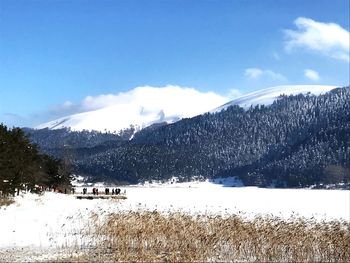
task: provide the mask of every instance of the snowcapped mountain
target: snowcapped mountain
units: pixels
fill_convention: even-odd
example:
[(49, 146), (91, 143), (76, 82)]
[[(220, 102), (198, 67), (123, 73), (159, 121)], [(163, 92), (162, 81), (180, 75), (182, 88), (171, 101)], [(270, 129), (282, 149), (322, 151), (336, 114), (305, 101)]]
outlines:
[[(350, 87), (337, 88), (329, 92), (334, 87), (306, 86), (300, 87), (290, 87), (293, 94), (303, 92), (326, 93), (318, 96), (283, 96), (280, 103), (270, 110), (258, 109), (244, 111), (240, 110), (223, 110), (215, 114), (204, 114), (199, 117), (182, 120), (170, 125), (145, 129), (135, 134), (132, 140), (128, 141), (129, 137), (111, 134), (86, 132), (80, 133), (63, 131), (41, 130), (28, 130), (27, 132), (33, 143), (37, 144), (42, 151), (60, 158), (66, 145), (70, 146), (76, 157), (75, 166), (79, 174), (90, 176), (97, 181), (125, 181), (133, 184), (151, 180), (167, 180), (174, 176), (184, 180), (236, 176), (246, 185), (286, 187), (307, 187), (331, 182), (342, 183), (349, 173), (347, 165), (350, 154), (349, 150), (345, 145), (350, 131), (348, 126), (343, 124), (348, 122), (350, 105)], [(279, 87), (244, 96), (245, 100), (235, 100), (245, 104), (261, 102), (270, 103), (281, 94), (286, 93), (289, 89)], [(333, 174), (335, 168), (341, 176), (335, 178)], [(178, 103), (177, 108), (184, 106)]]
[(69, 128), (76, 131), (89, 130), (116, 132), (129, 128), (132, 126), (138, 131), (155, 123), (159, 123), (163, 122), (172, 123), (184, 118), (192, 117), (210, 111), (211, 113), (218, 112), (232, 105), (238, 105), (244, 108), (248, 108), (252, 105), (262, 104), (269, 105), (282, 94), (289, 95), (302, 93), (305, 94), (309, 92), (313, 94), (318, 95), (330, 91), (337, 86), (307, 85), (290, 85), (273, 87), (257, 91), (244, 95), (229, 102), (223, 105), (221, 104), (228, 100), (227, 99), (213, 93), (206, 93), (202, 94), (192, 89), (180, 89), (171, 85), (162, 89), (157, 89), (149, 87), (141, 87), (133, 90), (126, 94), (116, 96), (115, 102), (104, 107), (98, 109), (75, 114), (60, 118), (40, 125), (35, 128), (39, 129), (46, 128), (52, 129)]
[(118, 131), (129, 128), (133, 126), (137, 131), (154, 123), (165, 122), (171, 123), (180, 119), (182, 115), (166, 116), (163, 110), (155, 111), (149, 111), (142, 107), (139, 108), (128, 105), (116, 105), (92, 111), (85, 112), (72, 115), (54, 120), (40, 125), (35, 128), (39, 129), (43, 128), (58, 129), (66, 127), (69, 127), (73, 130), (79, 131), (79, 130), (114, 131), (118, 132)]
[(212, 92), (200, 92), (192, 88), (185, 88), (170, 85), (160, 88), (146, 86), (136, 88), (127, 92), (117, 94), (101, 95), (97, 97), (87, 97), (82, 103), (85, 110), (79, 113), (60, 118), (40, 125), (34, 128), (38, 129), (47, 128), (51, 129), (70, 128), (74, 131), (89, 130), (116, 132), (130, 128), (132, 125), (136, 131), (140, 130), (155, 123), (159, 123), (163, 122), (172, 123), (183, 118), (193, 117), (208, 111), (228, 101), (228, 99)]
[(212, 113), (219, 112), (226, 109), (228, 107), (234, 105), (238, 105), (246, 109), (253, 105), (269, 105), (273, 103), (280, 95), (296, 95), (301, 93), (304, 94), (310, 93), (316, 95), (323, 94), (337, 87), (338, 86), (313, 85), (285, 85), (283, 86), (278, 86), (256, 91), (251, 93), (246, 94), (235, 99), (211, 111)]

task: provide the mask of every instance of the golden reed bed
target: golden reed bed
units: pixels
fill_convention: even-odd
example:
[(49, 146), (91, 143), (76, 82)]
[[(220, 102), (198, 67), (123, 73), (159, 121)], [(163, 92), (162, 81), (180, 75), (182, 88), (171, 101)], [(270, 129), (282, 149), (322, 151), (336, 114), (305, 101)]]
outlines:
[(250, 220), (234, 215), (226, 217), (205, 215), (193, 216), (181, 213), (174, 213), (164, 214), (157, 212), (124, 212), (117, 214), (111, 214), (102, 220), (96, 215), (91, 216), (94, 223), (89, 235), (94, 239), (95, 245), (84, 253), (69, 259), (77, 262), (94, 261), (113, 262), (117, 261), (128, 262), (240, 262), (250, 262), (254, 261), (263, 262), (350, 262), (350, 223), (345, 221), (320, 222), (310, 219), (303, 218), (287, 220), (270, 217), (260, 217)]

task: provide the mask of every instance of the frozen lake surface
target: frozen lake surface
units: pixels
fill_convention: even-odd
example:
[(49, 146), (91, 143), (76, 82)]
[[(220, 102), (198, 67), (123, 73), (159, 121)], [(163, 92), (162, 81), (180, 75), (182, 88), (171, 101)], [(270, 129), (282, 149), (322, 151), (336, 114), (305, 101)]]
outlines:
[(239, 213), (248, 217), (254, 216), (258, 214), (276, 216), (286, 218), (293, 216), (297, 216), (329, 220), (334, 219), (342, 219), (349, 220), (350, 216), (350, 191), (340, 190), (320, 190), (298, 189), (271, 189), (252, 187), (224, 187), (207, 183), (199, 183), (186, 186), (148, 187), (129, 187), (125, 188), (129, 199), (121, 204), (121, 209), (145, 209), (165, 211), (182, 211), (192, 213), (202, 213), (235, 214)]
[[(339, 219), (350, 221), (350, 190), (320, 190), (298, 189), (267, 189), (252, 187), (224, 187), (220, 185), (207, 182), (195, 183), (186, 183), (120, 187), (122, 191), (126, 190), (127, 200), (103, 200), (99, 199), (93, 200), (78, 200), (74, 196), (54, 193), (46, 193), (42, 196), (26, 194), (16, 197), (16, 203), (9, 206), (0, 208), (0, 249), (24, 247), (54, 248), (58, 246), (83, 245), (87, 242), (79, 237), (82, 229), (88, 224), (90, 215), (96, 213), (102, 217), (113, 212), (130, 211), (155, 210), (163, 212), (181, 212), (193, 214), (219, 214), (223, 215), (238, 214), (249, 219), (257, 215), (275, 216), (290, 219), (294, 217), (301, 217), (312, 218), (316, 220), (328, 220)], [(78, 187), (76, 192), (82, 192), (82, 187)], [(104, 191), (104, 187), (99, 187), (100, 192)], [(91, 188), (87, 189), (91, 193)]]

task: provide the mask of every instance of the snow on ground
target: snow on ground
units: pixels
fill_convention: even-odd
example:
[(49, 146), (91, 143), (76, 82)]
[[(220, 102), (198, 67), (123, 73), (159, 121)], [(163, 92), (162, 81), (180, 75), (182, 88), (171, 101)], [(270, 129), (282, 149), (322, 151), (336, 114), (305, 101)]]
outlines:
[(158, 186), (152, 185), (141, 187), (125, 187), (128, 200), (120, 204), (120, 209), (125, 210), (147, 209), (152, 210), (156, 209), (162, 211), (181, 211), (191, 213), (218, 213), (223, 215), (228, 214), (241, 214), (246, 217), (251, 218), (258, 214), (278, 216), (287, 219), (293, 216), (297, 216), (311, 218), (313, 217), (320, 220), (344, 219), (350, 221), (350, 191), (344, 190), (321, 190), (299, 189), (272, 189), (252, 187), (224, 187), (219, 184), (214, 184), (209, 182), (186, 183), (172, 184), (165, 186)]
[[(213, 183), (206, 182), (177, 183), (161, 185), (153, 184), (122, 187), (122, 191), (126, 190), (127, 200), (106, 200), (102, 199), (90, 200), (77, 200), (74, 196), (54, 193), (46, 193), (41, 196), (30, 194), (26, 194), (16, 197), (16, 203), (9, 206), (0, 208), (0, 254), (13, 249), (24, 248), (48, 250), (61, 247), (73, 246), (83, 248), (89, 246), (89, 238), (81, 235), (83, 227), (88, 224), (90, 215), (94, 213), (103, 216), (112, 212), (127, 211), (157, 210), (164, 212), (178, 211), (192, 214), (205, 213), (212, 213), (225, 215), (232, 214), (239, 214), (248, 218), (258, 214), (263, 215), (271, 215), (289, 219), (293, 217), (299, 217), (314, 218), (318, 220), (324, 220), (341, 219), (350, 221), (350, 191), (346, 190), (277, 189), (267, 189), (252, 187), (225, 187), (217, 182)], [(79, 187), (76, 191), (81, 192), (83, 187)], [(239, 182), (229, 181), (228, 185)], [(105, 189), (99, 188), (101, 193)], [(88, 187), (88, 193), (92, 188)]]

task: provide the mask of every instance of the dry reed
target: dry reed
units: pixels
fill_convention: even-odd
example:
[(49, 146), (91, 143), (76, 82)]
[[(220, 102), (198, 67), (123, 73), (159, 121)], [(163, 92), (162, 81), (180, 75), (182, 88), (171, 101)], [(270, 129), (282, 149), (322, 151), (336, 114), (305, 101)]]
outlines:
[(9, 197), (0, 197), (0, 207), (4, 206), (8, 206), (12, 204), (13, 202), (14, 204), (14, 202), (13, 198)]
[(251, 221), (235, 215), (231, 215), (227, 217), (207, 215), (193, 216), (181, 213), (174, 213), (164, 214), (157, 212), (122, 212), (118, 214), (111, 214), (101, 221), (96, 214), (93, 218), (95, 225), (90, 235), (94, 238), (95, 246), (86, 254), (73, 259), (79, 262), (91, 261), (116, 262), (233, 262), (239, 261), (278, 262), (350, 262), (350, 223), (346, 221), (325, 221), (319, 222), (315, 220), (302, 218), (288, 220), (272, 217), (257, 217)]

